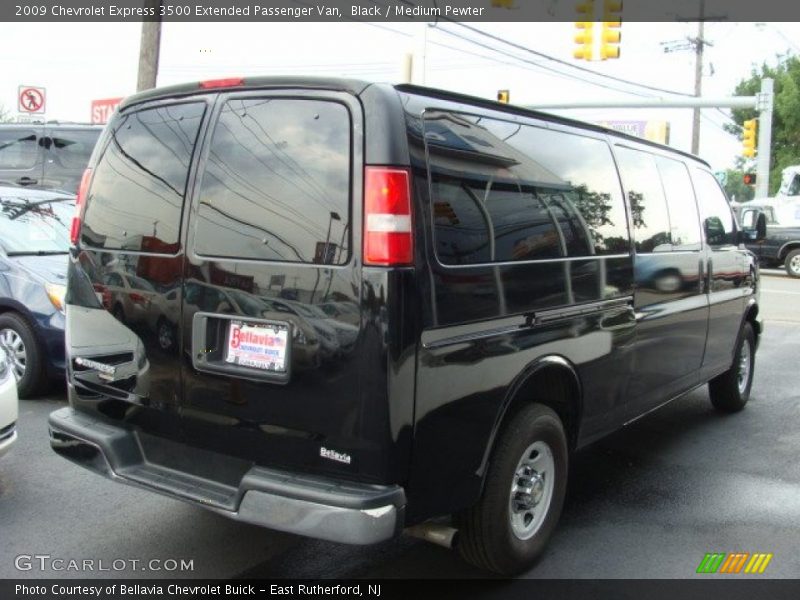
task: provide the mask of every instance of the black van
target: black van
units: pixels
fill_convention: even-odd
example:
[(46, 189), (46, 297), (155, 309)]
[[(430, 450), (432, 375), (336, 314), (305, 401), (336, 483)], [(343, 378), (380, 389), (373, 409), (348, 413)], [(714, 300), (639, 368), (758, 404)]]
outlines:
[[(748, 401), (759, 334), (758, 271), (723, 192), (706, 164), (695, 157), (599, 127), (443, 91), (342, 80), (250, 78), (212, 81), (148, 91), (127, 99), (104, 131), (81, 187), (66, 301), (69, 402), (50, 416), (51, 445), (59, 454), (113, 479), (181, 499), (241, 521), (343, 543), (370, 544), (406, 532), (458, 548), (468, 562), (507, 575), (529, 567), (540, 554), (560, 518), (570, 453), (709, 381), (711, 403), (722, 411), (740, 411)], [(359, 313), (356, 319), (319, 308), (332, 301)]]
[(74, 194), (77, 190), (81, 176), (86, 167), (94, 147), (102, 130), (102, 126), (68, 123), (48, 122), (28, 124), (0, 124), (0, 183), (29, 187), (64, 191)]

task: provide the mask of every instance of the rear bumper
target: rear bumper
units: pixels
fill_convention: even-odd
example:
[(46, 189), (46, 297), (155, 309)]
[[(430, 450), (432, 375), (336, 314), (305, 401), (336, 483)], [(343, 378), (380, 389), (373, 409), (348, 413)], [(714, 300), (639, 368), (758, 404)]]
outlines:
[[(321, 477), (301, 475), (251, 465), (234, 484), (229, 477), (218, 479), (178, 470), (173, 466), (161, 465), (149, 459), (146, 439), (135, 431), (118, 426), (70, 408), (64, 408), (52, 413), (49, 418), (51, 445), (55, 451), (70, 460), (111, 479), (153, 491), (213, 510), (230, 518), (286, 532), (349, 544), (372, 544), (394, 537), (402, 531), (405, 501), (404, 490), (398, 486), (380, 486), (339, 481)], [(176, 453), (196, 452), (198, 462), (224, 464), (225, 457), (160, 439), (159, 445), (171, 445)], [(154, 455), (164, 456), (163, 447)]]

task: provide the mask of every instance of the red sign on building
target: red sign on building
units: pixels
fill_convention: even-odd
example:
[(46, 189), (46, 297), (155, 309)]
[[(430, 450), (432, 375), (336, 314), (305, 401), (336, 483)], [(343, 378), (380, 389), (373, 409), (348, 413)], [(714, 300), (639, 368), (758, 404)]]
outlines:
[(91, 100), (91, 124), (106, 124), (123, 98), (110, 98), (108, 99)]

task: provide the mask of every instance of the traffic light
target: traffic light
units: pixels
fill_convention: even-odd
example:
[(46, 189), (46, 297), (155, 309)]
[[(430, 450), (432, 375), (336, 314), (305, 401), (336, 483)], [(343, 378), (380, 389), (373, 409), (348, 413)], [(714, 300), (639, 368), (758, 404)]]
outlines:
[(621, 14), (623, 5), (622, 0), (604, 0), (604, 4), (602, 28), (600, 48), (600, 56), (601, 60), (612, 59), (620, 58), (621, 27), (622, 21)]
[(751, 119), (743, 122), (742, 147), (742, 154), (744, 157), (751, 158), (755, 157), (756, 153), (756, 143), (757, 119)]
[(502, 90), (497, 91), (497, 101), (501, 103), (506, 103), (506, 104), (510, 102), (510, 91), (506, 89)]
[(756, 174), (752, 173), (745, 173), (743, 176), (743, 183), (746, 185), (755, 185), (756, 183)]
[(575, 35), (574, 40), (577, 45), (573, 53), (575, 59), (591, 61), (594, 57), (593, 46), (594, 12), (594, 0), (586, 0), (584, 3), (576, 5), (576, 12), (578, 12), (581, 20), (575, 22), (575, 27), (577, 31)]

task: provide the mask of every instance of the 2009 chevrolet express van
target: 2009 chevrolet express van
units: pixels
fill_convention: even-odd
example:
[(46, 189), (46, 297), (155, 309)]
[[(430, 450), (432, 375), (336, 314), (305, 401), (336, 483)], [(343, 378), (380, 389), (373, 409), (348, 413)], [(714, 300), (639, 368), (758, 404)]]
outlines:
[[(707, 164), (690, 155), (594, 126), (442, 91), (341, 80), (268, 79), (220, 80), (153, 90), (128, 98), (104, 131), (82, 183), (73, 239), (66, 310), (69, 406), (50, 415), (51, 445), (62, 455), (113, 479), (173, 496), (242, 521), (353, 545), (380, 542), (410, 528), (416, 535), (453, 542), (468, 561), (499, 573), (515, 573), (533, 564), (555, 528), (564, 501), (570, 453), (707, 381), (714, 407), (737, 412), (748, 402), (759, 333), (758, 272), (724, 195)], [(452, 529), (430, 520), (453, 514)], [(332, 302), (346, 308), (340, 313), (319, 308)]]

